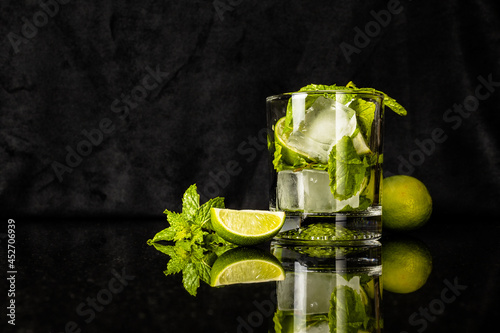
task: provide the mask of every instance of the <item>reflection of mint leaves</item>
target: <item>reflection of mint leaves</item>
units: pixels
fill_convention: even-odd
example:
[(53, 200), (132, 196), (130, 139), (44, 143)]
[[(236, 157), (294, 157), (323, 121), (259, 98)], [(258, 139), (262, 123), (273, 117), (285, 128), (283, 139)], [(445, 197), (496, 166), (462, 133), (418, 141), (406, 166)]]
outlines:
[(328, 170), (330, 181), (330, 187), (335, 198), (339, 200), (345, 200), (355, 195), (360, 191), (366, 176), (369, 165), (367, 162), (367, 158), (358, 155), (350, 137), (344, 135), (333, 148), (330, 153), (328, 163)]
[(363, 301), (360, 293), (348, 286), (339, 286), (333, 291), (330, 302), (329, 320), (330, 326), (330, 332), (337, 333), (356, 333), (360, 330), (367, 330), (370, 319), (368, 312), (368, 310)]
[[(373, 289), (379, 282), (375, 280), (373, 276), (365, 274), (358, 275), (347, 274), (345, 275), (337, 275), (337, 286), (333, 291), (330, 298), (330, 306), (328, 315), (329, 321), (330, 332), (335, 333), (341, 333), (378, 332), (383, 326), (383, 321), (378, 312), (374, 307), (378, 303), (373, 301), (373, 297), (379, 297), (379, 294)], [(369, 284), (372, 284), (372, 296), (368, 296), (367, 289)]]
[(308, 314), (310, 315), (300, 314), (301, 315), (296, 314), (292, 311), (284, 311), (277, 309), (273, 317), (274, 329), (274, 333), (283, 333), (306, 332), (323, 332), (328, 331), (329, 321), (327, 314)]
[[(163, 274), (168, 275), (182, 272), (184, 288), (191, 294), (195, 296), (201, 280), (210, 284), (210, 268), (217, 256), (234, 246), (221, 238), (214, 232), (210, 220), (210, 208), (224, 208), (224, 199), (219, 197), (212, 199), (200, 206), (200, 197), (197, 191), (196, 185), (192, 185), (185, 192), (182, 199), (182, 214), (165, 210), (169, 227), (159, 232), (151, 239), (147, 243), (154, 246), (157, 250), (171, 257)], [(169, 245), (162, 244), (161, 241), (170, 242)]]
[[(376, 303), (373, 298), (367, 295), (366, 284), (370, 282), (376, 284), (374, 277), (367, 274), (344, 274), (332, 273), (331, 277), (336, 285), (331, 294), (327, 293), (322, 295), (329, 301), (328, 313), (315, 313), (311, 311), (307, 315), (303, 310), (305, 309), (295, 307), (285, 311), (277, 309), (273, 318), (275, 333), (310, 332), (353, 333), (360, 333), (379, 332), (383, 325), (382, 317), (381, 319), (379, 313), (374, 307)], [(322, 303), (322, 300), (316, 299), (317, 303)]]

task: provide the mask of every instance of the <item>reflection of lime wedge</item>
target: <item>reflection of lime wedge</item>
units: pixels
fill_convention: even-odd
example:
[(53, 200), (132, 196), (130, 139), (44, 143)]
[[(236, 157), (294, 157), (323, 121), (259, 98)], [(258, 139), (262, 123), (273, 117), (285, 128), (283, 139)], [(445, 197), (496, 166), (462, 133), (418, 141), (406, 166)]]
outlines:
[(378, 288), (377, 293), (379, 293), (381, 298), (383, 297), (383, 281), (381, 277), (378, 282), (378, 285), (375, 284), (375, 279), (372, 279), (370, 280), (363, 286), (367, 295), (372, 299), (374, 299), (376, 295), (375, 293), (375, 289)]
[(268, 252), (253, 248), (247, 248), (241, 247), (227, 251), (218, 258), (214, 264), (211, 271), (211, 286), (218, 286), (243, 283), (253, 283), (271, 281), (284, 280), (285, 273), (283, 268), (278, 260)]
[(366, 185), (362, 185), (361, 189), (362, 191), (361, 195), (367, 196), (366, 197), (372, 202), (374, 201), (375, 185), (376, 179), (375, 174), (375, 170), (374, 168), (370, 171), (370, 175), (369, 178), (365, 176), (365, 180), (364, 182), (369, 179), (369, 181)]
[(358, 134), (352, 139), (353, 141), (353, 145), (358, 155), (361, 155), (370, 154), (371, 152), (370, 148), (367, 146), (366, 142), (361, 133), (362, 132), (358, 132)]
[(275, 139), (278, 144), (282, 147), (281, 152), (283, 160), (285, 163), (291, 166), (297, 166), (304, 162), (314, 162), (314, 159), (304, 154), (292, 147), (286, 144), (288, 140), (289, 133), (285, 134), (285, 116), (284, 118), (279, 119), (275, 125)]
[(236, 210), (217, 208), (211, 208), (211, 222), (214, 229), (219, 236), (232, 243), (239, 245), (255, 245), (269, 240), (277, 234), (284, 224), (285, 216), (285, 212), (274, 212), (259, 210)]

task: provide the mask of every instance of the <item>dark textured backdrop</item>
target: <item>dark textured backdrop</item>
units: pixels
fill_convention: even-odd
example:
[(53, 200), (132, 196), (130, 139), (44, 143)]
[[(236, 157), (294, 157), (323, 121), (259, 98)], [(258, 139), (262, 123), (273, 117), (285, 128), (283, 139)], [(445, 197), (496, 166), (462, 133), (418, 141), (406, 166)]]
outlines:
[[(410, 113), (405, 119), (386, 111), (385, 171), (389, 174), (407, 173), (424, 181), (433, 196), (436, 214), (492, 213), (500, 201), (499, 131), (500, 77), (500, 7), (497, 0), (477, 1), (275, 1), (231, 0), (199, 1), (111, 1), (29, 0), (0, 2), (0, 35), (3, 39), (0, 57), (0, 211), (11, 216), (32, 215), (122, 215), (159, 216), (165, 208), (177, 209), (184, 189), (196, 182), (203, 197), (224, 196), (228, 207), (267, 209), (267, 158), (264, 137), (266, 96), (300, 88), (309, 83), (344, 84), (351, 80), (361, 87), (374, 87), (397, 99)], [(87, 156), (76, 157), (75, 150)]]

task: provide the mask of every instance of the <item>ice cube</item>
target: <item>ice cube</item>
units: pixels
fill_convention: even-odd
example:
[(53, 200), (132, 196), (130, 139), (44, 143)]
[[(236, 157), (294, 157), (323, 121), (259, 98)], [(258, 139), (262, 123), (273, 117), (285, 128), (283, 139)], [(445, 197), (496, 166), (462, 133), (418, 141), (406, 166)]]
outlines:
[(336, 274), (323, 272), (311, 272), (305, 271), (286, 272), (286, 279), (277, 283), (277, 305), (279, 310), (286, 311), (295, 310), (296, 313), (309, 314), (328, 313), (330, 305), (330, 296), (336, 287)]
[(341, 210), (347, 206), (348, 204), (351, 208), (355, 208), (359, 207), (359, 193), (345, 200), (336, 200), (336, 207), (337, 211)]
[(288, 140), (287, 144), (297, 150), (301, 152), (305, 155), (310, 159), (326, 164), (328, 160), (328, 157), (330, 149), (330, 144), (324, 144), (314, 140), (301, 131), (295, 131), (297, 132), (292, 132)]
[[(329, 151), (344, 135), (351, 136), (354, 132), (357, 126), (355, 111), (346, 106), (332, 99), (319, 96), (299, 119), (294, 118), (293, 130), (289, 137), (287, 144), (293, 148), (322, 163), (327, 163)], [(300, 121), (298, 127), (296, 121)]]
[[(297, 215), (290, 215), (285, 217), (285, 221), (282, 228), (280, 229), (280, 233), (290, 230), (295, 230), (299, 228), (301, 224), (301, 217)], [(304, 207), (300, 208), (303, 209), (303, 208)]]
[(330, 296), (336, 287), (336, 274), (327, 272), (302, 272), (305, 276), (306, 281), (304, 289), (304, 284), (296, 283), (295, 288), (296, 294), (301, 287), (305, 292), (305, 301), (299, 309), (304, 311), (307, 314), (313, 314), (328, 313), (330, 306)]
[(330, 332), (329, 321), (325, 319), (325, 320), (322, 321), (314, 324), (314, 325), (307, 328), (307, 331), (304, 331), (304, 333), (328, 333)]
[(279, 172), (278, 171), (277, 182), (277, 208), (281, 210), (294, 211), (302, 211), (304, 208), (304, 198), (303, 179), (302, 172), (295, 172), (291, 170), (284, 170)]
[(294, 289), (295, 273), (287, 271), (285, 277), (285, 279), (277, 282), (277, 305), (279, 310), (284, 311), (294, 310)]
[(305, 212), (312, 213), (314, 212), (319, 213), (323, 213), (340, 211), (348, 205), (352, 208), (356, 208), (359, 207), (359, 193), (358, 193), (352, 197), (345, 200), (339, 200), (335, 199), (331, 191), (329, 174), (325, 171), (309, 169), (304, 169), (303, 172), (304, 204), (303, 208)]
[(331, 191), (329, 183), (330, 182), (328, 172), (324, 171), (308, 169), (303, 169), (304, 193), (304, 212), (332, 212), (336, 210), (335, 200)]

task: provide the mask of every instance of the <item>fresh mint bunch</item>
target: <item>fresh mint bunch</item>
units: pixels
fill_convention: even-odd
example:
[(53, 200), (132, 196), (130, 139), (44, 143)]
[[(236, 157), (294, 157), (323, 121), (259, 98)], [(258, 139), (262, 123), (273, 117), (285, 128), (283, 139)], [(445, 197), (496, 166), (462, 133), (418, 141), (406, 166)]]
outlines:
[(200, 198), (195, 183), (185, 191), (182, 200), (182, 213), (165, 210), (169, 227), (159, 232), (151, 239), (147, 241), (148, 245), (152, 245), (159, 251), (171, 257), (164, 272), (166, 276), (182, 272), (184, 288), (192, 295), (196, 296), (197, 290), (200, 285), (200, 280), (210, 284), (210, 274), (211, 266), (217, 257), (229, 249), (236, 246), (219, 237), (212, 228), (210, 214), (210, 208), (224, 208), (224, 198), (218, 197), (211, 199), (200, 206)]

